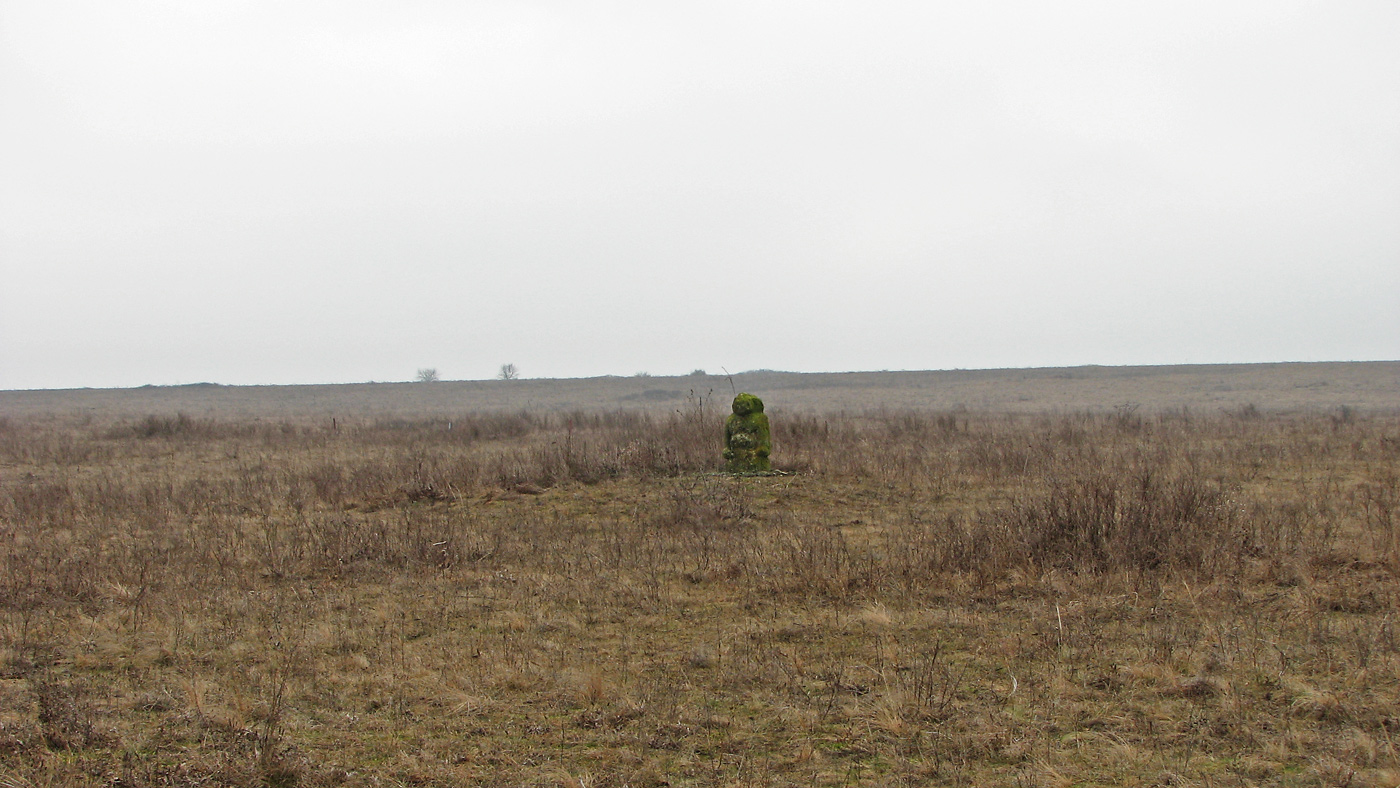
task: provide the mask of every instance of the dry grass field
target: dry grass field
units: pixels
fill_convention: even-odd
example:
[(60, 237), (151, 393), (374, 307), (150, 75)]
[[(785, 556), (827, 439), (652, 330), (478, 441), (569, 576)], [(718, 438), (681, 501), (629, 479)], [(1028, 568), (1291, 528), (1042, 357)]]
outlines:
[(1364, 410), (1400, 409), (1400, 361), (1351, 363), (1301, 363), (1135, 367), (1097, 367), (909, 372), (814, 373), (755, 372), (667, 377), (602, 377), (585, 379), (352, 384), (313, 386), (226, 386), (199, 384), (114, 390), (0, 391), (0, 413), (11, 418), (54, 415), (129, 418), (182, 413), (200, 418), (296, 420), (343, 418), (360, 419), (450, 417), (470, 412), (645, 410), (664, 413), (683, 408), (692, 397), (746, 391), (759, 395), (780, 412), (862, 412), (873, 409), (1046, 413), (1109, 409), (1131, 404), (1153, 411), (1184, 407), (1205, 414), (1251, 406), (1272, 411), (1325, 410), (1343, 406)]
[(730, 384), (722, 377), (256, 388), (202, 386), (124, 391), (0, 392), (0, 785), (240, 786), (479, 785), (521, 786), (1166, 785), (1398, 786), (1400, 774), (1400, 364), (793, 375), (753, 372), (734, 381), (768, 400), (779, 476), (734, 478), (716, 474)]

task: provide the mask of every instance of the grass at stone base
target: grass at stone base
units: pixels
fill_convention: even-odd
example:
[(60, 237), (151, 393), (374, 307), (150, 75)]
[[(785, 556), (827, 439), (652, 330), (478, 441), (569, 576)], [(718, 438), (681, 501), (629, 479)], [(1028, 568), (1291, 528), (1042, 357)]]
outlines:
[[(997, 571), (932, 569), (929, 541), (946, 516), (996, 508), (1029, 493), (1036, 480), (822, 476), (727, 478), (701, 474), (557, 484), (532, 495), (494, 487), (433, 502), (400, 500), (372, 508), (352, 500), (341, 511), (254, 510), (162, 518), (144, 509), (64, 526), (10, 522), (5, 550), (41, 550), (49, 539), (58, 561), (90, 561), (93, 582), (30, 605), (9, 576), (0, 647), (0, 784), (411, 785), (1395, 785), (1400, 774), (1400, 644), (1395, 633), (1396, 565), (1356, 533), (1365, 491), (1389, 478), (1394, 462), (1335, 460), (1324, 466), (1270, 450), (1276, 464), (1242, 469), (1238, 492), (1263, 521), (1336, 529), (1335, 540), (1284, 553), (1244, 555), (1231, 573), (1151, 569), (1092, 572), (996, 563)], [(339, 527), (383, 551), (331, 551)], [(1310, 493), (1314, 509), (1291, 508), (1300, 488)], [(142, 556), (145, 565), (103, 560), (103, 555)], [(58, 593), (37, 581), (28, 593)]]

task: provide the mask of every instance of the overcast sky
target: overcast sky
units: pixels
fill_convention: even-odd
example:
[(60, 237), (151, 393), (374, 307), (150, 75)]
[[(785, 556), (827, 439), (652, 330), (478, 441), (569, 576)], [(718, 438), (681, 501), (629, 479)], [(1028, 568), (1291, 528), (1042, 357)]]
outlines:
[(0, 389), (220, 382), (234, 384), (405, 380), (429, 366), (448, 379), (489, 378), (507, 361), (529, 377), (767, 369), (814, 371), (1375, 359), (1400, 359), (1400, 2), (1122, 2), (462, 2), (0, 0)]

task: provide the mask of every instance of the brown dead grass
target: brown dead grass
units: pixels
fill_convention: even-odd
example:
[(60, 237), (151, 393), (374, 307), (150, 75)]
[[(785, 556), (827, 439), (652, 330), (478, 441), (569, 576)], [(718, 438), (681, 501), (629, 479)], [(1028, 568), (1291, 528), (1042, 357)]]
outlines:
[(0, 428), (0, 784), (423, 785), (1392, 785), (1400, 767), (1400, 639), (1396, 636), (1400, 419), (1383, 413), (1149, 412), (1131, 409), (1055, 416), (924, 410), (775, 417), (776, 461), (792, 475), (761, 478), (718, 477), (718, 410), (695, 401), (678, 412), (459, 413), (448, 419), (366, 419), (353, 425), (198, 418), (9, 418)]

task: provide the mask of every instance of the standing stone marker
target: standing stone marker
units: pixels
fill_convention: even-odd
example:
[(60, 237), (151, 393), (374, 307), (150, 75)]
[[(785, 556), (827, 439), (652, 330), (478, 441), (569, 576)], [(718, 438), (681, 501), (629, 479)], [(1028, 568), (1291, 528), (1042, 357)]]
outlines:
[(746, 393), (740, 393), (735, 398), (732, 406), (733, 414), (727, 417), (725, 425), (725, 471), (729, 473), (763, 473), (771, 470), (769, 455), (771, 451), (771, 438), (768, 418), (763, 411), (764, 405), (759, 397)]

